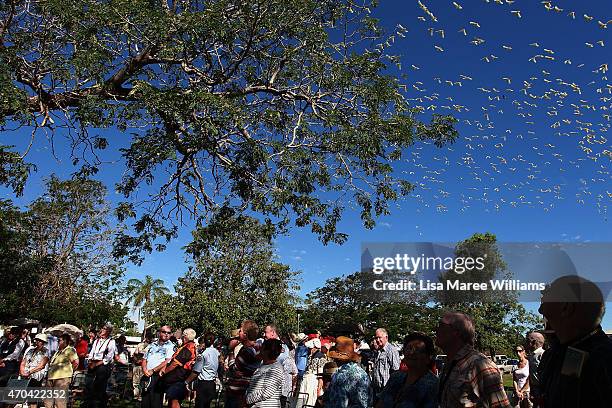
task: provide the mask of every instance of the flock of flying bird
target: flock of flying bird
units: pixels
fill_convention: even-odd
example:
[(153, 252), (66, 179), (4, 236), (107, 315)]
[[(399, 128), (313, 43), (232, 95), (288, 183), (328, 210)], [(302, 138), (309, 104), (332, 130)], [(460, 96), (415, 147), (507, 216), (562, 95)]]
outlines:
[[(416, 16), (411, 9), (409, 18), (417, 21), (398, 24), (395, 31), (375, 48), (388, 52), (401, 47), (404, 65), (411, 54), (419, 54), (406, 72), (398, 61), (394, 60), (405, 81), (402, 86), (406, 99), (424, 115), (449, 114), (459, 119), (458, 128), (461, 140), (441, 150), (428, 143), (419, 143), (409, 151), (403, 176), (418, 187), (411, 196), (425, 205), (443, 213), (456, 206), (461, 212), (473, 206), (482, 206), (487, 211), (498, 211), (506, 207), (528, 206), (550, 211), (563, 200), (573, 200), (579, 205), (595, 205), (598, 212), (607, 218), (607, 206), (612, 200), (612, 177), (610, 173), (612, 150), (609, 134), (612, 111), (612, 82), (607, 78), (609, 53), (605, 44), (610, 37), (608, 26), (612, 21), (560, 7), (551, 1), (530, 2), (520, 11), (518, 2), (507, 0), (490, 0), (470, 1), (463, 5), (457, 2), (417, 0)], [(526, 30), (533, 29), (533, 20), (526, 22), (535, 11), (545, 12), (549, 22), (537, 18), (537, 26), (549, 23), (547, 30), (554, 31), (560, 23), (552, 19), (562, 16), (597, 28), (577, 26), (568, 35), (569, 40), (559, 38), (554, 47), (545, 45), (550, 39), (521, 43), (511, 43), (530, 37)], [(499, 41), (502, 27), (483, 21), (489, 30), (486, 36), (477, 15), (481, 8), (497, 5), (495, 10), (487, 9), (486, 13), (508, 13), (516, 22), (510, 23), (520, 34), (509, 32)], [(575, 43), (580, 36), (596, 36), (579, 39), (585, 44), (578, 49)]]

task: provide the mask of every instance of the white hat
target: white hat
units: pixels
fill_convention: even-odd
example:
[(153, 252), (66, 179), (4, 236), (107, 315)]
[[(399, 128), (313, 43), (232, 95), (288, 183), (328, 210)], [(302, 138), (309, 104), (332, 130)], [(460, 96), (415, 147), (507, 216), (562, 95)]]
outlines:
[(302, 332), (298, 334), (296, 338), (298, 343), (299, 342), (300, 342), (304, 340), (308, 337), (305, 333)]
[(319, 338), (314, 338), (304, 343), (304, 345), (308, 348), (316, 348), (320, 349), (321, 347), (321, 342)]
[(34, 340), (40, 340), (45, 343), (49, 342), (48, 341), (48, 337), (47, 335), (43, 333), (40, 333), (35, 336)]

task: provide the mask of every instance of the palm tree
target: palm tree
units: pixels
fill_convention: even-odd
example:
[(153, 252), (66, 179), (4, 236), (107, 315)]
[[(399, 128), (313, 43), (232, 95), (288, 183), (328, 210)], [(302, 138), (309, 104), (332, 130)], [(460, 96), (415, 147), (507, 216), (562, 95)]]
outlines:
[[(127, 290), (129, 297), (126, 302), (126, 304), (132, 304), (138, 311), (138, 317), (140, 320), (142, 308), (147, 305), (156, 297), (169, 292), (168, 288), (164, 285), (164, 281), (160, 279), (153, 279), (151, 275), (146, 275), (144, 281), (135, 278), (131, 279), (127, 282)], [(145, 328), (146, 326), (146, 320), (145, 322)]]

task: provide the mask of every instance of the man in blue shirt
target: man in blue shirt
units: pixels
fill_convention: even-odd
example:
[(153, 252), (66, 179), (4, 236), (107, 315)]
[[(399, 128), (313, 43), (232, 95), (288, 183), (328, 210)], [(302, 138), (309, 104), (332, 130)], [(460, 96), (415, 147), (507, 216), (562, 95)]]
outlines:
[(141, 380), (142, 399), (141, 404), (141, 408), (162, 408), (163, 389), (162, 384), (159, 384), (159, 372), (164, 368), (171, 359), (174, 352), (174, 344), (169, 340), (173, 330), (168, 326), (163, 326), (158, 330), (159, 338), (148, 347), (141, 363), (144, 375)]
[(204, 350), (198, 356), (192, 372), (185, 382), (189, 384), (197, 377), (197, 382), (195, 386), (196, 395), (195, 408), (210, 408), (210, 404), (216, 398), (216, 380), (218, 375), (219, 359), (219, 351), (213, 346), (215, 338), (213, 334), (208, 333), (204, 335)]

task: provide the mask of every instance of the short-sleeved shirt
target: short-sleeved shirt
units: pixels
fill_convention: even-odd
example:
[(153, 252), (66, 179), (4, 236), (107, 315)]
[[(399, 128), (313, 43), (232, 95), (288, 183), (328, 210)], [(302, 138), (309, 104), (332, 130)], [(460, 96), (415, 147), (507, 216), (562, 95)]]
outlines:
[(328, 388), (324, 394), (325, 408), (367, 408), (371, 406), (372, 402), (372, 391), (370, 385), (370, 379), (366, 372), (355, 362), (349, 362), (342, 365), (333, 376)]
[(310, 374), (322, 375), (324, 366), (329, 360), (327, 358), (322, 352), (318, 351), (309, 358), (305, 373)]
[(169, 361), (171, 359), (174, 352), (174, 345), (171, 341), (167, 341), (163, 343), (158, 342), (160, 341), (156, 341), (151, 343), (144, 354), (144, 358), (147, 362), (146, 366), (147, 370), (152, 370), (159, 365), (165, 361)]
[(392, 374), (387, 383), (380, 396), (380, 400), (383, 404), (383, 407), (406, 408), (437, 408), (438, 378), (430, 371), (426, 372), (422, 377), (412, 384), (406, 385), (404, 383), (406, 379), (407, 373), (399, 371)]
[[(34, 347), (30, 347), (25, 354), (23, 359), (25, 362), (25, 370), (31, 371), (40, 365), (42, 361), (46, 358), (48, 358), (47, 354), (47, 350), (44, 346), (42, 349), (38, 350)], [(31, 374), (30, 377), (40, 382), (45, 376), (47, 372), (48, 366), (48, 362), (42, 370), (36, 372)]]
[(307, 365), (309, 352), (308, 348), (302, 343), (301, 343), (296, 347), (295, 356), (295, 360), (298, 371), (303, 373), (305, 370)]
[(219, 352), (216, 348), (211, 345), (211, 346), (205, 349), (197, 358), (192, 371), (199, 373), (198, 380), (206, 381), (210, 381), (216, 379), (218, 375), (219, 357)]
[(374, 368), (372, 378), (372, 384), (380, 389), (384, 387), (390, 376), (393, 371), (398, 371), (400, 367), (400, 358), (398, 350), (390, 343), (388, 341), (383, 348), (377, 353), (374, 363)]
[(76, 350), (71, 346), (66, 346), (63, 350), (59, 350), (54, 353), (49, 362), (48, 377), (49, 380), (53, 380), (67, 378), (71, 378), (73, 374), (73, 369), (72, 362), (79, 360)]
[(191, 372), (191, 366), (196, 357), (196, 349), (193, 341), (186, 343), (175, 352), (172, 357), (172, 362), (176, 361), (179, 365), (171, 371), (166, 373), (163, 377), (164, 383), (171, 384), (186, 380)]
[(491, 408), (510, 408), (511, 406), (503, 386), (501, 375), (495, 364), (481, 353), (466, 345), (458, 351), (455, 357), (446, 364), (440, 377), (440, 406), (447, 408), (477, 407), (484, 406)]

